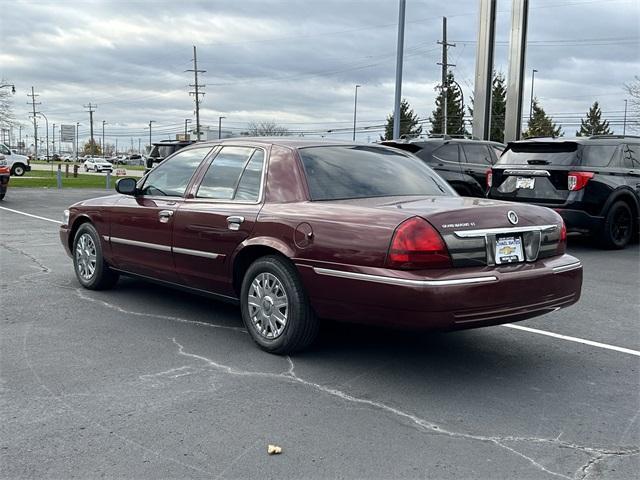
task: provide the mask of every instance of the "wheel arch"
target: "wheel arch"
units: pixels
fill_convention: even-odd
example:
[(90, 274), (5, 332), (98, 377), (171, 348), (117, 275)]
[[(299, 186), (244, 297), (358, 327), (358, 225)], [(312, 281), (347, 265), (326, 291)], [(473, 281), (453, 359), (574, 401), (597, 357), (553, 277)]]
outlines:
[(230, 263), (231, 267), (232, 283), (233, 289), (239, 296), (245, 272), (254, 261), (261, 257), (269, 255), (278, 255), (290, 261), (294, 257), (295, 253), (292, 248), (282, 241), (272, 238), (257, 238), (244, 242), (234, 253)]
[(92, 223), (92, 222), (89, 216), (83, 214), (76, 217), (73, 222), (69, 231), (69, 235), (68, 240), (69, 251), (73, 252), (73, 244), (75, 237), (76, 233), (80, 227), (82, 225), (86, 223)]
[(638, 219), (640, 216), (640, 202), (634, 192), (627, 188), (621, 188), (616, 190), (610, 195), (601, 211), (601, 215), (605, 216), (613, 204), (618, 201), (623, 201), (628, 204), (632, 211), (636, 230), (638, 227)]

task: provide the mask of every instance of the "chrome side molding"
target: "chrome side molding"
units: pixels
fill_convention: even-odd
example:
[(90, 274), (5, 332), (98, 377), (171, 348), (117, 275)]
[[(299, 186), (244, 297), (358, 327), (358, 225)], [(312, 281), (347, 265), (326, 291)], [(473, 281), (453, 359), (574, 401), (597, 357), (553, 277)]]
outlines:
[(552, 269), (554, 273), (561, 273), (577, 269), (582, 268), (582, 265), (580, 261), (577, 261), (572, 263), (560, 266), (554, 267)]
[(394, 285), (423, 287), (426, 286), (445, 286), (469, 284), (493, 282), (499, 280), (494, 276), (486, 276), (474, 277), (446, 280), (417, 280), (360, 273), (313, 267), (314, 272), (320, 275), (358, 280)]
[(219, 257), (224, 257), (224, 254), (189, 249), (177, 247), (173, 247), (168, 245), (157, 244), (114, 237), (107, 236), (103, 236), (105, 241), (113, 243), (134, 246), (144, 248), (181, 254), (201, 257), (204, 258), (216, 259)]

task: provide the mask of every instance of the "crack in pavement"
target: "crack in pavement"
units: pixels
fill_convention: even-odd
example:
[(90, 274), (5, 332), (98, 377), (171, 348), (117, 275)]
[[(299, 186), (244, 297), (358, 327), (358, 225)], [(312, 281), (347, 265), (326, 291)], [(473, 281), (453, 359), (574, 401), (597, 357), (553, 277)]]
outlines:
[(391, 414), (409, 421), (419, 430), (425, 432), (493, 444), (523, 458), (539, 470), (554, 476), (572, 480), (586, 467), (582, 467), (571, 477), (548, 469), (534, 459), (515, 449), (504, 444), (503, 442), (522, 442), (539, 443), (578, 450), (594, 456), (590, 461), (595, 458), (599, 461), (603, 457), (615, 455), (623, 456), (636, 455), (640, 452), (640, 448), (631, 447), (614, 450), (583, 446), (559, 440), (560, 436), (552, 439), (533, 437), (499, 436), (485, 436), (452, 431), (447, 430), (434, 423), (410, 413), (398, 409), (384, 403), (357, 397), (340, 390), (313, 382), (300, 377), (295, 373), (295, 364), (290, 356), (286, 357), (289, 365), (288, 369), (281, 373), (277, 373), (243, 370), (230, 366), (218, 363), (206, 357), (193, 353), (186, 352), (183, 345), (178, 342), (175, 337), (171, 340), (178, 348), (178, 354), (204, 362), (211, 367), (231, 375), (270, 378), (298, 383), (349, 402), (365, 405)]

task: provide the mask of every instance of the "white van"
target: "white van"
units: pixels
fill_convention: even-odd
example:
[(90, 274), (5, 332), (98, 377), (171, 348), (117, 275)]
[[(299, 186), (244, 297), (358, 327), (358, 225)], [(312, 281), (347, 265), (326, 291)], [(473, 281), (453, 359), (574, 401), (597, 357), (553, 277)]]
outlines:
[(0, 142), (0, 154), (5, 156), (6, 161), (8, 166), (10, 170), (11, 175), (17, 176), (21, 176), (32, 169), (29, 164), (27, 156), (18, 154), (13, 152), (6, 144)]

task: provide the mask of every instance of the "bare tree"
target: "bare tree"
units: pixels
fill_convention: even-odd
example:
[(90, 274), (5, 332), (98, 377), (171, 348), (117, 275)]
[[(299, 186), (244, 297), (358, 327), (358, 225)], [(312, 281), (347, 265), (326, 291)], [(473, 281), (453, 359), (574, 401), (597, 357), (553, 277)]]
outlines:
[(285, 136), (289, 134), (289, 131), (285, 128), (271, 121), (262, 121), (260, 122), (252, 122), (248, 124), (247, 130), (246, 135), (251, 136)]
[[(15, 118), (13, 113), (12, 96), (11, 89), (7, 88), (2, 88), (0, 91), (0, 126), (3, 128), (9, 128), (15, 124)], [(0, 79), (0, 84), (5, 84), (9, 83), (4, 79)]]
[(628, 121), (632, 125), (637, 128), (640, 124), (640, 123), (637, 119), (640, 114), (640, 76), (635, 76), (633, 81), (624, 85), (626, 91), (630, 97), (629, 101), (630, 109), (633, 119)]

